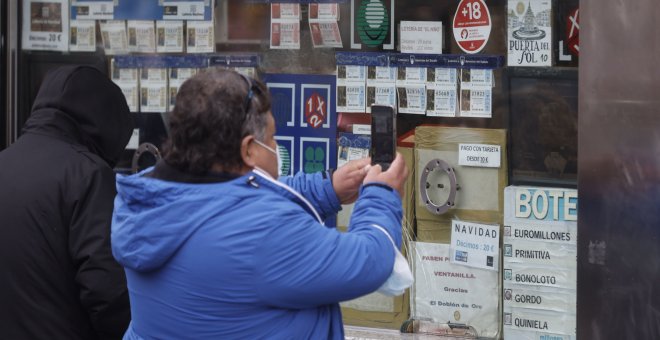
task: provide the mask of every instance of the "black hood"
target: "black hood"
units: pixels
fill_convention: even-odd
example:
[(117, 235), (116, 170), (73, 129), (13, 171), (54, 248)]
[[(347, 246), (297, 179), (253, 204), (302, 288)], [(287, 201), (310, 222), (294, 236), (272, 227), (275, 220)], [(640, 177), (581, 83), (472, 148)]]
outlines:
[(84, 145), (92, 152), (104, 159), (111, 167), (115, 166), (131, 136), (133, 128), (133, 120), (124, 96), (120, 88), (116, 85), (104, 74), (96, 68), (89, 66), (65, 66), (57, 69), (47, 74), (35, 99), (31, 114), (22, 131), (27, 134), (32, 133), (45, 134), (70, 140)]

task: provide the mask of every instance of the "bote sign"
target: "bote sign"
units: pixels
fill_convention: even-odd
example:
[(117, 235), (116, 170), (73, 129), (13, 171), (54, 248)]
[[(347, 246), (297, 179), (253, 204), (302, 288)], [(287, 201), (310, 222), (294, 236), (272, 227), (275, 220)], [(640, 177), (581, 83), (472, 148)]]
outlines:
[(489, 38), (492, 22), (488, 8), (483, 0), (461, 0), (454, 17), (453, 24), (453, 31), (454, 37), (460, 48), (465, 52), (471, 54), (480, 52), (485, 46)]

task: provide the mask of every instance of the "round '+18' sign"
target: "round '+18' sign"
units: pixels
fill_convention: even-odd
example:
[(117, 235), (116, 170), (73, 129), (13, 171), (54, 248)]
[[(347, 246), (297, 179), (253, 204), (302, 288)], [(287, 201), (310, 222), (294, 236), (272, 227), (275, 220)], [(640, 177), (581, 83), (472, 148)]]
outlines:
[(453, 32), (456, 42), (463, 51), (470, 54), (478, 53), (485, 47), (490, 35), (492, 23), (489, 11), (487, 6), (483, 0), (461, 0), (454, 17), (453, 24)]

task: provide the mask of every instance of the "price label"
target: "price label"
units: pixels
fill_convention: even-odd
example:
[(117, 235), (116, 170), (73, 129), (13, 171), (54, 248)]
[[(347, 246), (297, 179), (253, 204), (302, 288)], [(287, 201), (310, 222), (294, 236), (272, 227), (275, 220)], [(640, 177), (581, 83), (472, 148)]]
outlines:
[(26, 50), (36, 50), (67, 51), (69, 43), (69, 12), (68, 1), (60, 0), (25, 0), (23, 3), (23, 19), (22, 42), (22, 48)]
[(492, 23), (489, 11), (487, 6), (483, 0), (461, 0), (454, 17), (453, 24), (453, 29), (454, 37), (459, 46), (464, 52), (472, 54), (480, 52), (485, 47), (490, 35)]

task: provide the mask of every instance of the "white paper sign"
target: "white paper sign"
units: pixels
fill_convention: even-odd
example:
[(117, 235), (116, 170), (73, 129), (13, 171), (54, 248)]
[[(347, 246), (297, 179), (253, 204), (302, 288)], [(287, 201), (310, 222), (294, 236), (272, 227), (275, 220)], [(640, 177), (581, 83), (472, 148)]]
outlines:
[(75, 7), (76, 15), (76, 20), (112, 20), (114, 17), (114, 1), (105, 1), (83, 2), (77, 2), (74, 0), (71, 7)]
[(156, 50), (156, 41), (154, 23), (154, 21), (132, 20), (127, 21), (128, 46), (129, 52), (150, 53), (154, 53)]
[(101, 22), (100, 26), (104, 48), (106, 55), (123, 54), (128, 54), (128, 46), (125, 21), (119, 20), (109, 20), (105, 22)]
[(371, 135), (371, 126), (366, 124), (353, 124), (353, 128), (352, 133), (355, 134)]
[(183, 52), (184, 48), (183, 37), (183, 21), (168, 21), (160, 20), (156, 22), (156, 42), (157, 40), (156, 48), (158, 53), (173, 52)]
[(38, 50), (67, 51), (69, 46), (69, 4), (68, 0), (23, 0), (22, 48), (26, 50)]
[(69, 49), (71, 51), (81, 51), (94, 52), (96, 49), (96, 22), (92, 20), (70, 20), (70, 26)]
[(498, 310), (499, 300), (498, 276), (495, 271), (485, 270), (452, 264), (449, 259), (449, 245), (418, 242), (413, 242), (413, 259), (415, 280), (411, 292), (411, 317), (418, 319), (431, 319), (436, 322), (443, 323), (449, 322), (465, 324), (474, 327), (481, 337), (495, 337), (498, 333), (500, 323)]
[(187, 29), (187, 53), (205, 53), (214, 52), (215, 48), (214, 32), (213, 21), (186, 21)]
[(455, 264), (490, 270), (499, 271), (499, 225), (491, 225), (452, 220), (451, 245), (450, 249), (451, 251), (451, 262)]
[(508, 56), (507, 61), (508, 66), (552, 66), (552, 2), (549, 0), (530, 0), (526, 1), (514, 0), (508, 0)]
[(443, 29), (442, 22), (438, 21), (400, 21), (400, 49), (402, 53), (433, 54), (442, 54), (442, 45)]
[(204, 11), (205, 13), (204, 1), (170, 1), (162, 3), (163, 9), (163, 19), (168, 20), (204, 20)]
[(469, 166), (493, 168), (500, 168), (501, 152), (499, 145), (475, 144), (459, 144), (459, 158), (458, 156), (459, 165), (464, 166)]
[(505, 308), (503, 320), (504, 326), (505, 338), (507, 338), (507, 330), (512, 329), (524, 331), (543, 332), (575, 336), (576, 328), (576, 318), (574, 314), (569, 314), (558, 312), (533, 310), (522, 308)]

